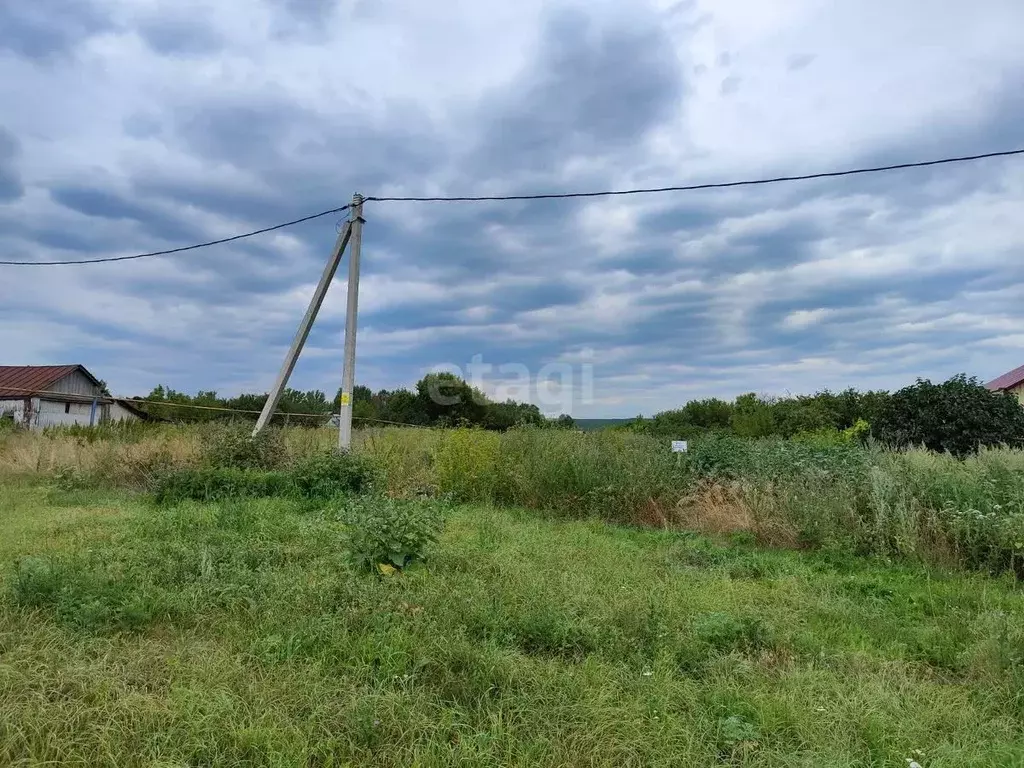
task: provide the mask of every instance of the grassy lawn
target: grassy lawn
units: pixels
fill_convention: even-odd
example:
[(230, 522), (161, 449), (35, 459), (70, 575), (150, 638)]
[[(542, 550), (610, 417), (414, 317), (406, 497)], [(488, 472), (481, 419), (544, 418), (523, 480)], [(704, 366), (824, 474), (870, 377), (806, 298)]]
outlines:
[(552, 522), (527, 513), (468, 506), (455, 511), (431, 560), (401, 576), (378, 577), (355, 572), (342, 557), (338, 516), (329, 508), (280, 499), (157, 508), (133, 497), (97, 492), (57, 492), (28, 482), (0, 484), (0, 765), (319, 766), (368, 765), (905, 766), (911, 757), (925, 767), (1024, 765), (1024, 600), (1010, 581), (837, 555), (759, 550), (740, 540), (725, 544), (686, 534), (623, 529), (596, 522)]

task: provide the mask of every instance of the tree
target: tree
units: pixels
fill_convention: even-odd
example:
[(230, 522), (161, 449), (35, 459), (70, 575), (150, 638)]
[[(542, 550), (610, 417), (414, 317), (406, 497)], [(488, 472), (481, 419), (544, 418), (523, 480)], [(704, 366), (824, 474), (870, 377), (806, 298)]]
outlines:
[(731, 425), (733, 430), (738, 436), (756, 438), (769, 436), (776, 432), (777, 426), (772, 404), (762, 400), (754, 393), (749, 393), (737, 397), (734, 412), (731, 418)]
[(533, 425), (538, 426), (543, 424), (545, 420), (538, 407), (532, 404), (520, 403), (510, 399), (503, 403), (491, 403), (486, 406), (483, 425), (487, 430), (504, 431), (519, 426)]
[(575, 430), (577, 427), (575, 420), (568, 414), (562, 414), (557, 417), (554, 423), (555, 428)]
[(458, 376), (448, 372), (438, 372), (425, 375), (416, 385), (419, 408), (431, 425), (454, 426), (462, 424), (479, 425), (483, 424), (489, 402), (485, 396)]
[(919, 379), (915, 384), (891, 395), (880, 410), (871, 432), (882, 443), (897, 448), (920, 446), (961, 457), (974, 453), (982, 446), (1007, 445), (1017, 447), (1024, 445), (1024, 410), (1016, 398), (1010, 394), (990, 392), (975, 378), (960, 374), (941, 384)]

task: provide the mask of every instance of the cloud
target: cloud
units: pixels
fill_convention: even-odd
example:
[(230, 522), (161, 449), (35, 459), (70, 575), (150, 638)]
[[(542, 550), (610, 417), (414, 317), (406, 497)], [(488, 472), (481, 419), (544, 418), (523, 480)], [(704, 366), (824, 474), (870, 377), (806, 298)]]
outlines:
[(0, 8), (0, 49), (40, 62), (51, 61), (57, 57), (68, 54), (87, 37), (113, 29), (114, 23), (90, 0), (51, 0), (45, 4), (14, 2), (4, 3)]
[(790, 330), (802, 330), (818, 324), (830, 316), (830, 310), (822, 308), (807, 310), (797, 310), (786, 315), (781, 324), (783, 328)]
[[(0, 129), (0, 251), (5, 258), (46, 259), (130, 254), (219, 238), (345, 204), (354, 191), (380, 196), (518, 193), (661, 186), (798, 173), (1006, 148), (1019, 138), (1024, 51), (1016, 43), (1024, 8), (1011, 0), (970, 8), (865, 3), (828, 9), (808, 0), (769, 10), (742, 0), (523, 1), (514, 5), (453, 0), (444, 14), (413, 0), (390, 3), (229, 0), (215, 4), (90, 0), (44, 14), (24, 2), (0, 7), (0, 100), (11, 106)], [(810, 391), (822, 387), (891, 387), (965, 371), (988, 379), (1019, 364), (1024, 238), (1017, 223), (1024, 198), (1024, 161), (1007, 160), (774, 186), (619, 198), (471, 204), (366, 203), (357, 379), (373, 387), (407, 385), (436, 363), (465, 367), (477, 355), (495, 366), (487, 391), (506, 392), (519, 381), (509, 371), (529, 370), (531, 397), (567, 403), (576, 416), (627, 416), (676, 406), (693, 397)], [(341, 214), (237, 243), (150, 260), (68, 268), (0, 268), (0, 348), (5, 362), (83, 362), (122, 393), (143, 393), (156, 384), (231, 392), (270, 386), (335, 239)], [(294, 385), (334, 391), (340, 376), (346, 261), (294, 374)], [(568, 367), (575, 379), (544, 384), (539, 373), (552, 364)], [(581, 371), (593, 365), (593, 393), (583, 391)]]
[(24, 190), (19, 173), (14, 164), (20, 149), (20, 143), (16, 137), (0, 125), (0, 203), (16, 200), (22, 196)]
[(138, 33), (155, 53), (166, 55), (180, 55), (185, 56), (209, 54), (219, 51), (224, 46), (224, 41), (217, 31), (193, 18), (183, 17), (178, 18), (168, 17), (156, 17), (139, 24)]

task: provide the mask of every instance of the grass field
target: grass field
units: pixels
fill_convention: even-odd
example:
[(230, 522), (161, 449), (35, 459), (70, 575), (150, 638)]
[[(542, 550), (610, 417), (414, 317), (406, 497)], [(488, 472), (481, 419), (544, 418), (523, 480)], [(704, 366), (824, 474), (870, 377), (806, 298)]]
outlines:
[(746, 535), (715, 541), (683, 532), (621, 528), (594, 520), (554, 520), (533, 512), (476, 505), (452, 509), (442, 540), (426, 563), (390, 578), (353, 570), (344, 556), (337, 504), (276, 498), (156, 507), (142, 497), (111, 490), (57, 490), (50, 479), (10, 476), (0, 482), (0, 551), (4, 564), (0, 605), (0, 765), (177, 766), (507, 765), (710, 766), (904, 766), (912, 758), (925, 768), (1024, 765), (1024, 615), (1021, 592), (1010, 579), (835, 554), (757, 549)]

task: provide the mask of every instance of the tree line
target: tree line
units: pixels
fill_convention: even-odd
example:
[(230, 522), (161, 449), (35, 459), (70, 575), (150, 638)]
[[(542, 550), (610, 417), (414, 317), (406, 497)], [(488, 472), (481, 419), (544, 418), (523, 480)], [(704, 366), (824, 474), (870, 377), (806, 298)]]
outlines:
[(960, 374), (938, 384), (920, 378), (915, 384), (894, 392), (845, 390), (837, 393), (826, 390), (813, 395), (779, 398), (747, 393), (730, 402), (714, 398), (692, 401), (678, 409), (661, 412), (650, 418), (638, 417), (621, 428), (667, 438), (690, 439), (710, 433), (725, 433), (748, 438), (765, 437), (859, 439), (870, 437), (891, 448), (918, 446), (962, 456), (977, 450), (979, 446), (1005, 445), (1024, 448), (1024, 409), (1014, 394), (991, 392), (975, 378)]
[[(527, 426), (571, 428), (576, 424), (568, 414), (552, 419), (544, 416), (536, 405), (513, 401), (495, 402), (478, 389), (451, 373), (432, 373), (423, 377), (412, 390), (404, 388), (372, 390), (360, 384), (353, 389), (353, 419), (357, 426), (392, 423), (429, 427), (471, 426), (502, 431), (518, 426)], [(221, 397), (214, 391), (200, 391), (195, 396), (163, 386), (156, 386), (148, 395), (134, 400), (138, 407), (155, 418), (177, 422), (202, 422), (244, 419), (255, 421), (267, 400), (268, 394), (243, 394), (229, 398)], [(282, 395), (272, 424), (322, 426), (340, 410), (341, 390), (331, 399), (321, 390), (303, 391), (287, 388)]]

